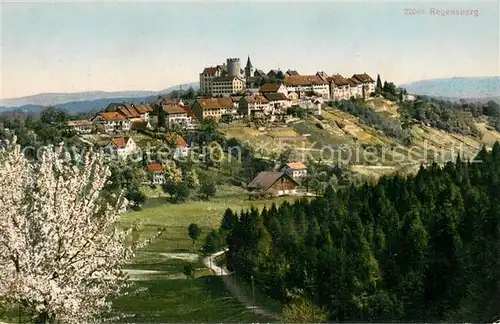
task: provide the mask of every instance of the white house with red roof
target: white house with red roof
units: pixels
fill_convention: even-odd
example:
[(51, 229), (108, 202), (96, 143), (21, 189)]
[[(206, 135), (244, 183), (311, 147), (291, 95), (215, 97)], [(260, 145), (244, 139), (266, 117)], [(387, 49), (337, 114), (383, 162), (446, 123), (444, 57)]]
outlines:
[(300, 179), (306, 176), (307, 176), (307, 167), (304, 163), (300, 162), (290, 162), (292, 163), (288, 163), (283, 166), (282, 165), (281, 171), (284, 172), (294, 179)]
[(164, 183), (165, 182), (164, 169), (162, 164), (158, 163), (151, 163), (146, 166), (146, 170), (148, 174), (148, 176), (152, 185), (160, 185)]
[(173, 158), (177, 159), (178, 158), (187, 157), (189, 153), (189, 147), (185, 140), (180, 136), (178, 135), (174, 135), (176, 136), (165, 136), (164, 141), (165, 144), (172, 149), (173, 149)]
[(105, 151), (112, 155), (122, 157), (126, 157), (133, 153), (137, 150), (137, 146), (135, 142), (131, 137), (126, 137), (122, 136), (120, 137), (116, 137), (111, 139), (105, 147)]
[(126, 118), (118, 112), (101, 112), (89, 120), (94, 124), (103, 125), (104, 129), (106, 133), (112, 133), (117, 132), (126, 131), (130, 130), (131, 125), (131, 121)]
[(92, 123), (88, 120), (73, 120), (67, 122), (67, 127), (72, 131), (78, 134), (88, 134), (92, 132), (93, 128), (93, 127)]

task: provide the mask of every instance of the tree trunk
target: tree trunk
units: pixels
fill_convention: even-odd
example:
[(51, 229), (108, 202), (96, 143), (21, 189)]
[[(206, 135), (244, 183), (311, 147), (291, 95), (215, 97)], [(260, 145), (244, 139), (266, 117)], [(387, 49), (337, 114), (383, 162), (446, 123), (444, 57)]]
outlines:
[(44, 324), (55, 323), (55, 315), (51, 314), (50, 314), (46, 311), (39, 313), (35, 316), (34, 321), (35, 324)]

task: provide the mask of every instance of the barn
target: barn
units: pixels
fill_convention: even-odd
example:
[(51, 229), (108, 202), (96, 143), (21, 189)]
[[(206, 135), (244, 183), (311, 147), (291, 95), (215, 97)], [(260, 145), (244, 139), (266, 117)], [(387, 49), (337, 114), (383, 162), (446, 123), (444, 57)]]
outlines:
[(248, 191), (258, 191), (263, 192), (277, 196), (287, 195), (296, 193), (299, 183), (287, 174), (284, 172), (277, 172), (265, 171), (259, 173), (247, 187)]

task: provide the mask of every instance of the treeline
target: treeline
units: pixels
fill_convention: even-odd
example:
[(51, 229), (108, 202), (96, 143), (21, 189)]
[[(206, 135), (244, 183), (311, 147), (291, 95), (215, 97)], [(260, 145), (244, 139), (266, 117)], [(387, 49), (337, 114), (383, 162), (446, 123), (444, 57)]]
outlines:
[(220, 237), (225, 237), (228, 246), (227, 267), (248, 281), (253, 276), (257, 285), (268, 294), (285, 302), (298, 296), (307, 298), (315, 305), (326, 309), (330, 321), (426, 321), (489, 322), (500, 313), (500, 210), (497, 205), (500, 194), (500, 145), (496, 142), (490, 154), (484, 149), (478, 154), (476, 163), (459, 161), (440, 167), (436, 165), (420, 170), (417, 175), (404, 178), (399, 176), (384, 177), (376, 184), (335, 191), (329, 186), (322, 197), (309, 201), (304, 199), (260, 211), (253, 209), (236, 214), (229, 209), (224, 215), (219, 237), (211, 237), (209, 251), (221, 244)]

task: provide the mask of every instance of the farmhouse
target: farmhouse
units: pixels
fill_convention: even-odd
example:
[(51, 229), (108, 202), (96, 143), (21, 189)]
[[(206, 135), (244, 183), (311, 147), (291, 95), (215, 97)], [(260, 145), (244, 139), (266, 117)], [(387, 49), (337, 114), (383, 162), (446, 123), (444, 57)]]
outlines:
[(259, 173), (255, 178), (247, 187), (249, 191), (258, 191), (267, 193), (278, 196), (291, 194), (295, 194), (299, 185), (297, 181), (284, 172), (265, 171)]
[(108, 133), (126, 131), (130, 130), (131, 122), (123, 116), (117, 112), (101, 112), (89, 120), (94, 124), (103, 125), (105, 132)]
[(301, 162), (292, 162), (284, 165), (281, 169), (282, 172), (284, 172), (291, 177), (297, 180), (301, 179), (307, 175), (307, 167)]
[(150, 182), (153, 185), (160, 185), (164, 183), (165, 182), (164, 169), (162, 165), (158, 163), (149, 163), (146, 168)]
[(91, 122), (87, 120), (72, 120), (74, 121), (70, 121), (67, 123), (67, 127), (72, 131), (78, 134), (88, 134), (92, 132), (93, 127)]
[(120, 137), (112, 138), (105, 148), (105, 151), (111, 153), (109, 154), (115, 155), (121, 157), (126, 157), (136, 151), (137, 147), (136, 143), (134, 142), (132, 138), (128, 137), (124, 137)]

